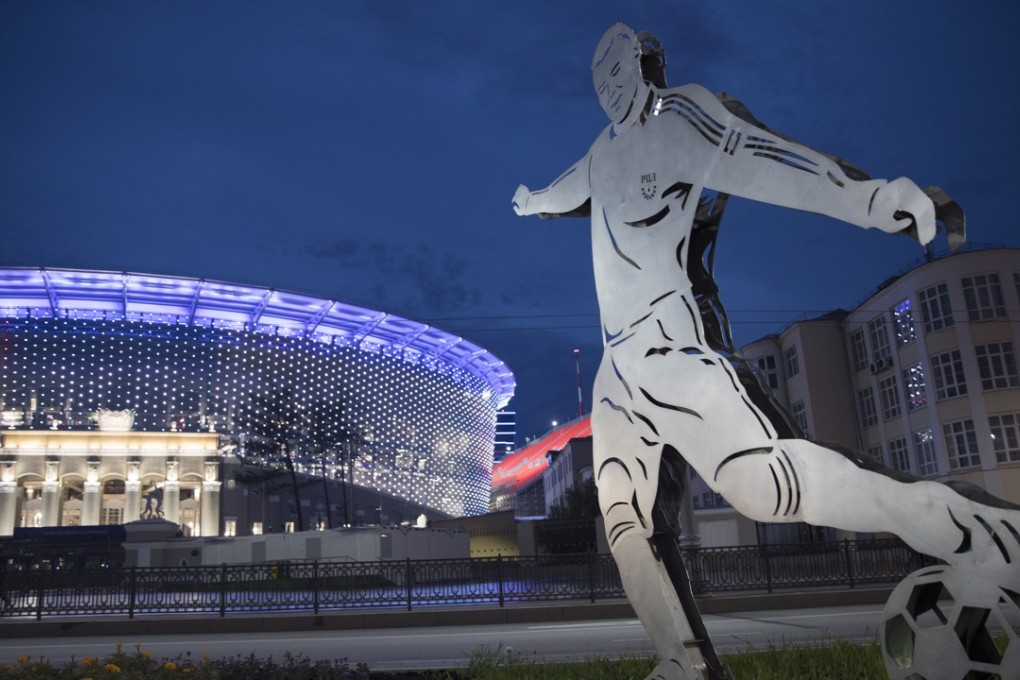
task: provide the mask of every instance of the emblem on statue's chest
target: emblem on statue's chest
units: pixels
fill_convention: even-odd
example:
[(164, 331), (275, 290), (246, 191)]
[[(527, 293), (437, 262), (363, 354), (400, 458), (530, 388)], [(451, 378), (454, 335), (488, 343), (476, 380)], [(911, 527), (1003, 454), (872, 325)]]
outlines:
[(640, 187), (642, 196), (647, 200), (654, 199), (657, 193), (656, 173), (653, 172), (649, 173), (641, 174)]

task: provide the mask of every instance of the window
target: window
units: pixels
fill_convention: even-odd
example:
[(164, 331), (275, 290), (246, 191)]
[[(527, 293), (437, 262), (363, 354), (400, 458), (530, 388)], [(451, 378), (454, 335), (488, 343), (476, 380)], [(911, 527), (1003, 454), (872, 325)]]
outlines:
[(941, 283), (918, 292), (925, 333), (930, 333), (953, 325), (953, 319), (949, 300), (948, 289), (945, 283)]
[(859, 415), (862, 427), (866, 428), (875, 425), (877, 421), (873, 391), (871, 387), (867, 387), (858, 391), (858, 403)]
[(916, 340), (916, 330), (912, 312), (910, 300), (906, 298), (892, 309), (895, 330), (896, 342), (898, 347), (904, 346)]
[(879, 382), (879, 390), (882, 412), (884, 420), (889, 420), (898, 416), (901, 414), (901, 405), (897, 383), (897, 376), (891, 375)]
[(886, 321), (883, 315), (874, 319), (868, 323), (868, 333), (871, 346), (872, 356), (873, 362), (877, 365), (884, 361), (891, 356), (891, 352)]
[(945, 399), (960, 396), (967, 394), (967, 390), (961, 356), (959, 350), (954, 350), (931, 357), (932, 370), (937, 399)]
[(916, 458), (918, 465), (918, 469), (921, 476), (927, 476), (937, 474), (938, 470), (938, 465), (937, 456), (934, 443), (934, 436), (931, 428), (926, 428), (913, 433), (913, 440)]
[(784, 352), (787, 378), (791, 378), (799, 374), (799, 361), (796, 346), (791, 346)]
[(1020, 387), (1020, 380), (1011, 341), (978, 346), (975, 349), (983, 389), (988, 390), (1012, 388)]
[(263, 535), (263, 522), (253, 522), (251, 528), (251, 535)]
[(962, 278), (962, 287), (970, 321), (978, 321), (1005, 317), (1005, 305), (999, 279), (997, 274), (993, 273)]
[(803, 401), (798, 401), (791, 406), (791, 413), (795, 421), (800, 428), (805, 431), (807, 430), (807, 422), (805, 405)]
[(226, 518), (224, 521), (224, 536), (228, 537), (232, 537), (236, 536), (237, 528), (237, 523), (236, 518)]
[(925, 390), (925, 378), (922, 364), (919, 362), (903, 370), (903, 379), (908, 410), (910, 413), (927, 405)]
[(873, 460), (882, 464), (883, 460), (883, 449), (882, 445), (876, 445), (867, 449), (866, 455)]
[(944, 424), (943, 428), (948, 458), (949, 468), (953, 470), (979, 466), (980, 462), (978, 445), (973, 420), (967, 419)]
[(123, 523), (123, 507), (103, 507), (101, 510), (100, 524), (105, 525), (117, 525)]
[(898, 438), (889, 442), (890, 463), (890, 467), (897, 471), (909, 473), (911, 470), (909, 456), (907, 450), (906, 438)]
[(757, 359), (756, 364), (766, 383), (770, 389), (778, 389), (779, 385), (778, 375), (775, 356), (769, 355)]
[(862, 329), (858, 329), (851, 334), (849, 340), (851, 355), (852, 369), (854, 372), (862, 370), (868, 366), (867, 352), (865, 345), (864, 333)]
[(287, 533), (293, 533), (295, 530), (295, 523), (292, 521), (287, 521), (284, 525), (284, 531)]
[(997, 463), (1020, 462), (1020, 414), (1015, 414), (990, 415), (989, 422)]

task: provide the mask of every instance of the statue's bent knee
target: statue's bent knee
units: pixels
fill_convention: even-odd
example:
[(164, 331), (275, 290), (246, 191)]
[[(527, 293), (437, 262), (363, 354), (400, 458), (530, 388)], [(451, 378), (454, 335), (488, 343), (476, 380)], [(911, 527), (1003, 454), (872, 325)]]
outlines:
[(629, 469), (625, 462), (617, 458), (611, 458), (602, 463), (598, 471), (596, 479), (599, 493), (600, 508), (604, 519), (606, 535), (611, 550), (618, 545), (620, 541), (630, 535), (637, 535), (646, 540), (651, 534), (650, 523), (645, 521), (636, 503), (635, 487)]
[(785, 451), (778, 447), (766, 447), (750, 449), (733, 453), (723, 459), (715, 469), (712, 482), (713, 488), (727, 499), (739, 512), (759, 521), (781, 522), (797, 520), (800, 515), (802, 499), (802, 483), (794, 462)]

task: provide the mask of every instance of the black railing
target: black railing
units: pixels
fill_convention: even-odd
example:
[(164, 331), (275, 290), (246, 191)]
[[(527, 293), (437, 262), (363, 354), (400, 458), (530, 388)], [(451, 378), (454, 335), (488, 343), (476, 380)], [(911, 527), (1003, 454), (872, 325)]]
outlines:
[[(50, 616), (191, 613), (226, 614), (259, 611), (310, 611), (391, 608), (411, 609), (433, 605), (488, 604), (497, 606), (525, 602), (611, 599), (625, 596), (612, 556), (589, 553), (581, 554), (526, 557), (435, 560), (397, 560), (373, 562), (291, 561), (254, 564), (186, 567), (8, 569), (2, 585), (10, 604), (0, 611), (0, 616), (36, 617)], [(860, 584), (893, 583), (931, 561), (893, 540), (699, 549), (684, 553), (695, 593), (775, 589), (811, 586), (856, 586)]]

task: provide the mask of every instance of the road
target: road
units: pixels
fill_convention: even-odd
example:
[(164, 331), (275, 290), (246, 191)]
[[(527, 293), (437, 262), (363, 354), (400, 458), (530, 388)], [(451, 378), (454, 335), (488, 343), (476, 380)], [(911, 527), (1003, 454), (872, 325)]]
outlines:
[[(306, 631), (250, 634), (154, 635), (125, 640), (124, 636), (0, 639), (0, 666), (26, 654), (45, 657), (53, 662), (111, 653), (119, 642), (130, 650), (136, 642), (158, 659), (186, 654), (199, 659), (205, 652), (215, 657), (252, 654), (280, 659), (288, 652), (314, 659), (347, 659), (351, 664), (366, 663), (373, 670), (448, 668), (466, 665), (473, 651), (486, 646), (491, 650), (501, 648), (535, 661), (576, 660), (592, 657), (646, 656), (655, 653), (650, 640), (636, 619), (553, 623), (336, 631)], [(768, 645), (833, 638), (869, 642), (876, 638), (882, 609), (878, 604), (807, 609), (767, 611), (705, 616), (708, 628), (720, 653)]]

